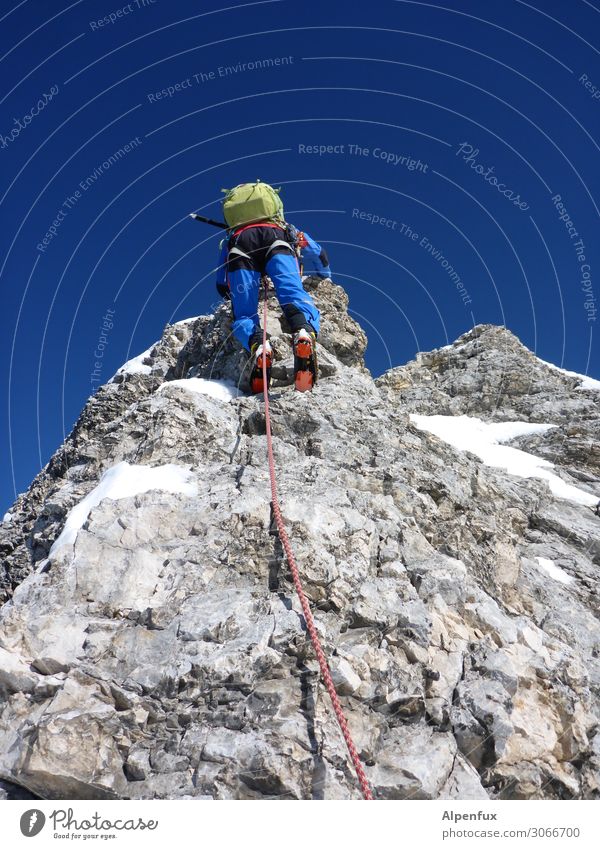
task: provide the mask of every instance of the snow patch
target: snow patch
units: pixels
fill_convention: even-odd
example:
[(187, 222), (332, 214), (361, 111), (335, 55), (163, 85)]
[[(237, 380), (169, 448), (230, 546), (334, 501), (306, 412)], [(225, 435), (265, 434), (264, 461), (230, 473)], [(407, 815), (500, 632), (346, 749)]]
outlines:
[(8, 524), (12, 522), (12, 517), (13, 519), (12, 513), (8, 512), (4, 514), (4, 516), (2, 522)]
[(519, 422), (486, 423), (476, 417), (435, 415), (431, 416), (411, 414), (410, 418), (419, 429), (432, 433), (459, 450), (472, 452), (486, 465), (503, 469), (516, 476), (526, 478), (537, 478), (546, 480), (554, 495), (586, 506), (594, 506), (599, 502), (597, 497), (565, 482), (557, 475), (549, 470), (555, 467), (551, 462), (521, 450), (501, 444), (522, 435), (544, 432), (558, 426), (550, 424)]
[(206, 395), (219, 400), (228, 402), (244, 393), (231, 382), (223, 380), (211, 380), (199, 378), (188, 378), (164, 382), (158, 389), (159, 392), (165, 388), (171, 386), (177, 386), (191, 392)]
[(580, 389), (584, 389), (596, 391), (600, 391), (600, 380), (587, 376), (576, 375), (582, 378), (582, 383), (576, 388)]
[(547, 558), (537, 556), (538, 566), (552, 578), (557, 581), (564, 584), (570, 584), (573, 582), (573, 578), (561, 568), (555, 565), (553, 561)]
[(191, 317), (174, 322), (171, 326), (175, 327), (178, 326), (183, 326), (196, 321), (200, 318), (210, 319), (214, 318), (214, 314), (207, 315)]
[(197, 495), (197, 485), (190, 470), (181, 466), (170, 464), (154, 467), (139, 465), (132, 465), (123, 461), (105, 471), (102, 475), (98, 484), (86, 497), (71, 509), (61, 533), (50, 549), (49, 558), (65, 545), (72, 545), (75, 541), (78, 532), (86, 521), (91, 510), (106, 498), (116, 500), (133, 496), (152, 490), (160, 490), (192, 496)]
[(537, 357), (538, 361), (551, 368), (552, 369), (570, 377), (574, 377), (580, 380), (580, 384), (576, 388), (580, 390), (584, 389), (589, 390), (600, 391), (600, 380), (595, 379), (586, 375), (564, 369), (554, 364)]
[(149, 356), (152, 349), (155, 345), (151, 345), (148, 349), (137, 356), (129, 360), (120, 367), (117, 373), (122, 374), (132, 374), (136, 373), (149, 374), (151, 371), (151, 366), (143, 363), (143, 360)]
[(146, 350), (137, 356), (124, 363), (110, 379), (108, 383), (113, 383), (115, 376), (121, 374), (151, 374), (151, 365), (144, 364), (143, 360), (150, 355), (150, 353), (157, 343), (155, 343)]

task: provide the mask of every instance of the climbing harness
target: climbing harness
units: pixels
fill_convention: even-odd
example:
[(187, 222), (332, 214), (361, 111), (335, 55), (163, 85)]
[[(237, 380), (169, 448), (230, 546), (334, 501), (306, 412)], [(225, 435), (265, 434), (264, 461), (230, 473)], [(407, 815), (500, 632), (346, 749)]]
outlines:
[[(327, 660), (321, 645), (309, 604), (303, 589), (298, 569), (283, 520), (278, 498), (272, 439), (268, 391), (267, 368), (266, 358), (263, 358), (263, 392), (265, 408), (266, 432), (271, 492), (273, 511), (279, 535), (293, 578), (294, 583), (302, 608), (306, 624), (315, 650), (323, 681), (329, 694), (336, 717), (353, 763), (364, 799), (372, 801), (373, 797), (364, 769), (353, 741), (333, 682)], [(263, 347), (267, 345), (267, 309), (268, 281), (265, 276), (264, 283), (263, 331)]]

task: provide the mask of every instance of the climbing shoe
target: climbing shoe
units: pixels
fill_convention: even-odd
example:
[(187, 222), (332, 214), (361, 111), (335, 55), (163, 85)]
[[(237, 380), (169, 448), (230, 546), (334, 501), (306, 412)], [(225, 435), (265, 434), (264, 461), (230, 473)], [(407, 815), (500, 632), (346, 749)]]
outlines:
[(303, 329), (294, 334), (293, 340), (294, 360), (295, 390), (304, 392), (312, 389), (317, 380), (318, 374), (318, 368), (316, 348), (316, 336), (314, 332)]
[(267, 383), (267, 391), (270, 387), (271, 381), (272, 349), (270, 344), (267, 340), (265, 347), (262, 342), (253, 344), (251, 348), (251, 354), (252, 368), (250, 376), (250, 389), (252, 394), (258, 394), (264, 392), (263, 361), (266, 361)]

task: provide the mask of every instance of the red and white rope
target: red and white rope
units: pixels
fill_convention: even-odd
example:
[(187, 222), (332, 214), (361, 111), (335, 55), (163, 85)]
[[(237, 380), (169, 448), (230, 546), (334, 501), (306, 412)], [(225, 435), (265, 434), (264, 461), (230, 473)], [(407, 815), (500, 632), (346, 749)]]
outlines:
[[(327, 659), (321, 645), (309, 604), (303, 589), (298, 569), (283, 520), (278, 498), (275, 466), (273, 452), (267, 378), (266, 357), (263, 356), (263, 385), (269, 469), (273, 511), (280, 539), (283, 546), (303, 612), (307, 627), (320, 668), (323, 681), (329, 694), (336, 717), (353, 763), (364, 799), (373, 800), (372, 792), (362, 764), (355, 746), (333, 682)], [(267, 338), (267, 299), (268, 285), (265, 279), (263, 325), (263, 352), (266, 348)]]

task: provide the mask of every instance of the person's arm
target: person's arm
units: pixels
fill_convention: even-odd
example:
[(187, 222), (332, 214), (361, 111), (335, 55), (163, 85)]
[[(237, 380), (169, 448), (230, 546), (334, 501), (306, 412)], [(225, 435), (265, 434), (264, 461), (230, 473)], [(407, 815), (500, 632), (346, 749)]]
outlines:
[(318, 276), (324, 278), (331, 277), (331, 271), (327, 254), (324, 248), (316, 242), (305, 232), (301, 236), (301, 252), (304, 274), (311, 276)]
[(230, 293), (227, 278), (227, 267), (228, 245), (228, 239), (223, 239), (220, 244), (219, 263), (217, 268), (216, 281), (216, 287), (220, 296), (226, 299), (230, 299)]

